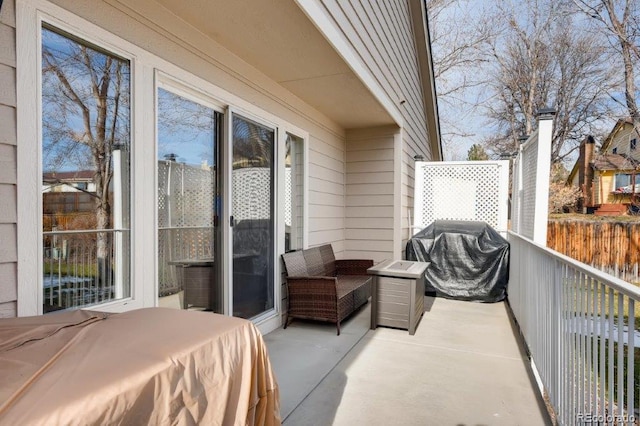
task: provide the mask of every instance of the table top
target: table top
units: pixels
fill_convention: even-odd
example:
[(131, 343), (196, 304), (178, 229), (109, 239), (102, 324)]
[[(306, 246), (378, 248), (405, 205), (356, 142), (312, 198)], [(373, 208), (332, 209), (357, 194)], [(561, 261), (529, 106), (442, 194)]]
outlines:
[(169, 265), (190, 266), (211, 266), (214, 262), (214, 258), (197, 258), (195, 259), (182, 259), (170, 261), (168, 263)]
[[(168, 262), (169, 265), (174, 265), (187, 267), (188, 266), (212, 266), (214, 262), (214, 257), (203, 257), (201, 258), (194, 258), (180, 259), (169, 261)], [(248, 259), (259, 256), (254, 254), (244, 254), (240, 253), (238, 254), (233, 254), (233, 259), (236, 260)]]
[(395, 277), (416, 279), (423, 275), (430, 264), (430, 262), (423, 262), (403, 260), (386, 260), (371, 267), (367, 270), (368, 274)]

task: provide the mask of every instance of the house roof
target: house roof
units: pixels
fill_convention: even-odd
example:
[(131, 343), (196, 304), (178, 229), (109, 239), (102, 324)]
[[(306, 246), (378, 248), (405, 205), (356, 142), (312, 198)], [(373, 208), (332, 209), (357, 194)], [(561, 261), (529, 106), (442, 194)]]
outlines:
[(633, 121), (629, 118), (623, 118), (618, 120), (609, 134), (604, 141), (600, 149), (601, 152), (607, 152), (610, 146), (618, 132), (622, 130), (627, 125), (633, 126)]
[[(628, 159), (622, 155), (614, 154), (608, 154), (607, 151), (618, 133), (628, 125), (633, 125), (633, 121), (629, 118), (620, 118), (616, 123), (601, 145), (600, 150), (601, 154), (597, 154), (593, 166), (596, 170), (633, 170), (634, 166), (629, 163), (625, 163), (625, 161), (633, 161), (632, 159)], [(567, 181), (570, 184), (573, 180), (578, 172), (581, 158), (577, 158), (575, 163), (570, 172)], [(600, 160), (597, 159), (601, 156)]]
[(596, 154), (592, 165), (595, 170), (603, 171), (608, 170), (634, 170), (639, 166), (638, 162), (627, 156), (619, 154)]
[(425, 103), (425, 112), (431, 146), (432, 160), (443, 160), (443, 152), (440, 128), (439, 115), (436, 91), (434, 66), (432, 57), (431, 42), (427, 9), (427, 0), (421, 2), (415, 1), (410, 2), (412, 21), (414, 29), (413, 33), (417, 49), (418, 63), (422, 80), (423, 92)]
[(76, 171), (52, 172), (43, 173), (43, 183), (55, 183), (63, 181), (80, 181), (80, 182), (92, 180), (96, 173), (95, 171), (91, 170), (80, 170)]

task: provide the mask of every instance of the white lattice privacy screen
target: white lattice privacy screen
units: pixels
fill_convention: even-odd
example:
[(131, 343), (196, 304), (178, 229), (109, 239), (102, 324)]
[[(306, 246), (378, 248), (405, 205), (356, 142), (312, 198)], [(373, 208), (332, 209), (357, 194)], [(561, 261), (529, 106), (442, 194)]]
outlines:
[(290, 227), (292, 223), (292, 190), (291, 167), (286, 167), (285, 170), (285, 203), (284, 207), (285, 225)]
[(213, 168), (206, 166), (194, 166), (181, 163), (166, 161), (158, 161), (158, 224), (159, 228), (172, 227), (213, 227), (214, 205), (213, 207), (214, 193)]
[(535, 135), (523, 146), (520, 158), (522, 169), (521, 182), (522, 188), (528, 189), (520, 193), (522, 197), (522, 203), (519, 210), (519, 228), (517, 232), (529, 238), (533, 238), (534, 228), (534, 219), (536, 200), (536, 194), (534, 190), (537, 181), (538, 139)]
[(214, 176), (215, 170), (208, 165), (197, 166), (163, 160), (158, 162), (158, 256), (159, 292), (160, 296), (169, 295), (180, 290), (177, 269), (169, 264), (172, 260), (206, 258), (213, 256), (214, 244), (214, 205), (215, 199)]
[(252, 167), (233, 170), (232, 174), (233, 198), (233, 214), (235, 222), (247, 219), (267, 219), (271, 218), (271, 203), (270, 199), (271, 175), (271, 170), (267, 168)]
[(416, 162), (416, 176), (414, 206), (414, 234), (437, 220), (465, 220), (484, 221), (498, 231), (507, 232), (508, 210), (508, 195), (509, 161), (474, 161), (472, 162)]

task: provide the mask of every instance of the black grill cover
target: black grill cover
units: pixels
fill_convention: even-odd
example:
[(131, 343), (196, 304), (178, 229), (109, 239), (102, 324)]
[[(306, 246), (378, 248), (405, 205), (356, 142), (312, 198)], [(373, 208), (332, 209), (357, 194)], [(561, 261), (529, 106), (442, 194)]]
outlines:
[(415, 235), (407, 242), (405, 256), (407, 260), (432, 262), (426, 273), (426, 292), (453, 299), (484, 302), (497, 302), (505, 299), (508, 280), (509, 243), (497, 232), (485, 222), (471, 221), (456, 221), (438, 220)]

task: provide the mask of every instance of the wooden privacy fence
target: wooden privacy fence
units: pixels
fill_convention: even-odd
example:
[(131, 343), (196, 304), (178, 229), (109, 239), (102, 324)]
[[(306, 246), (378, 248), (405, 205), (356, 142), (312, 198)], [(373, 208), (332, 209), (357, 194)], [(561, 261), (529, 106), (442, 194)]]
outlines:
[(601, 270), (631, 283), (640, 284), (639, 266), (640, 262), (640, 222), (601, 222), (562, 220), (550, 220), (548, 223), (547, 242), (548, 247), (572, 258)]

